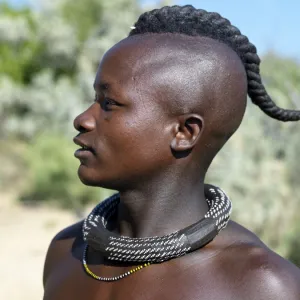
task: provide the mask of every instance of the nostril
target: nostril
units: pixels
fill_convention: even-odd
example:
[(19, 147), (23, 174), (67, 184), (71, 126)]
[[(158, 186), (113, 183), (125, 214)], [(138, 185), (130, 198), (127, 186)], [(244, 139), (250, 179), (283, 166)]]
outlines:
[(79, 126), (78, 130), (80, 133), (84, 133), (88, 131), (87, 129), (82, 126)]

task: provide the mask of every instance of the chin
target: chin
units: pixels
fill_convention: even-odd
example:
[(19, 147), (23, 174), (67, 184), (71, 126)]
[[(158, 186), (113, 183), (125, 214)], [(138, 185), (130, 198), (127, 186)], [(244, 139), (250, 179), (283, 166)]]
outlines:
[[(115, 190), (117, 188), (112, 184), (112, 180), (106, 177), (105, 178), (99, 174), (99, 170), (92, 170), (86, 166), (81, 164), (78, 170), (78, 176), (81, 182), (85, 185), (95, 187), (100, 187), (102, 188)], [(102, 173), (107, 174), (107, 171)]]
[(86, 185), (89, 186), (99, 186), (99, 181), (92, 170), (86, 166), (82, 164), (81, 164), (78, 169), (78, 176), (81, 182)]

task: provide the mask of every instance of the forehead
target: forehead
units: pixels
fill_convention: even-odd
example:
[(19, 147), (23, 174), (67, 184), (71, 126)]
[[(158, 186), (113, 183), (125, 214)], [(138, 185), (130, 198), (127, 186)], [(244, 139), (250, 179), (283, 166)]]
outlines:
[[(109, 82), (113, 84), (123, 83), (129, 83), (136, 80), (137, 78), (141, 79), (142, 75), (145, 75), (155, 69), (155, 60), (153, 59), (155, 56), (155, 50), (152, 45), (145, 46), (141, 41), (143, 39), (127, 38), (115, 45), (105, 53), (100, 63), (95, 82), (96, 83), (103, 81)], [(156, 55), (156, 61), (159, 59)]]

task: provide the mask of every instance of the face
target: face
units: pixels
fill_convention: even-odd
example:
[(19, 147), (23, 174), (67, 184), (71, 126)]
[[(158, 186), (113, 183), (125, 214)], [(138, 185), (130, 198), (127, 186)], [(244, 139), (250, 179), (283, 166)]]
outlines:
[(80, 132), (74, 139), (75, 143), (81, 146), (85, 145), (90, 150), (84, 151), (76, 151), (75, 155), (81, 162), (78, 172), (79, 177), (84, 184), (98, 186), (119, 190), (139, 185), (159, 175), (171, 162), (172, 157), (170, 147), (171, 136), (167, 130), (169, 122), (167, 111), (155, 96), (154, 89), (151, 79), (151, 75), (147, 75), (147, 69), (143, 67), (143, 57), (139, 41), (129, 41), (121, 42), (108, 51), (99, 65), (94, 84), (95, 94), (95, 100), (88, 109), (75, 118), (74, 126)]

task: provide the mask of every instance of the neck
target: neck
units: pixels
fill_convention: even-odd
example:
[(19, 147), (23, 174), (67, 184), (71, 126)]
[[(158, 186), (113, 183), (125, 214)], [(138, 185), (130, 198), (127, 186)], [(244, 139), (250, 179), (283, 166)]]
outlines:
[(147, 184), (146, 188), (140, 188), (136, 190), (124, 191), (120, 192), (120, 203), (118, 210), (117, 226), (119, 234), (131, 237), (139, 237), (162, 236), (184, 228), (198, 221), (203, 218), (208, 209), (204, 193), (204, 183), (203, 179), (197, 180), (187, 180), (183, 181), (181, 177), (177, 182), (170, 182), (170, 177), (165, 180), (158, 180), (154, 185)]

